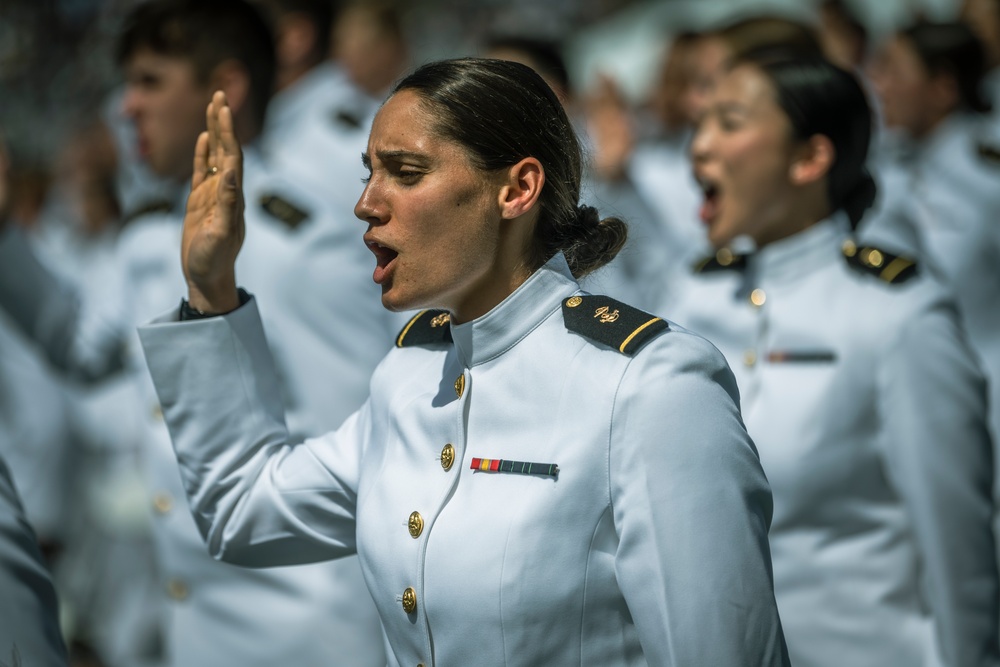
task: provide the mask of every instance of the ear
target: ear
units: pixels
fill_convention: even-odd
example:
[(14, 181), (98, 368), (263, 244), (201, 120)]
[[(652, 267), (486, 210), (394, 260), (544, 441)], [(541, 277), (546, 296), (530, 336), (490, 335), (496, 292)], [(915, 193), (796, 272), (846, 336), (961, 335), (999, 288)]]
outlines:
[(531, 211), (537, 202), (545, 180), (545, 173), (540, 161), (533, 157), (526, 157), (509, 168), (502, 184), (499, 195), (500, 212), (503, 219), (515, 219)]
[(816, 134), (800, 144), (790, 168), (789, 177), (792, 184), (798, 186), (803, 186), (819, 181), (827, 175), (832, 167), (836, 156), (834, 147), (831, 140), (825, 135)]
[(209, 90), (222, 90), (226, 95), (227, 102), (234, 115), (238, 114), (249, 104), (250, 88), (250, 76), (245, 66), (236, 60), (230, 59), (222, 62), (213, 69), (209, 78), (210, 85)]

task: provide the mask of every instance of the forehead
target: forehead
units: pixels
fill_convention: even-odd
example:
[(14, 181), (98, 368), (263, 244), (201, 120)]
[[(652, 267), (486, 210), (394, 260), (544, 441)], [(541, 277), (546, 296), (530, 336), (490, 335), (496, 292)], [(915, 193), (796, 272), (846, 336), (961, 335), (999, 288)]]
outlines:
[(197, 79), (194, 62), (184, 57), (159, 53), (147, 47), (138, 49), (127, 58), (124, 65), (126, 75), (147, 74), (155, 74), (161, 76), (169, 77), (179, 80), (187, 80), (193, 82)]
[(373, 122), (368, 144), (368, 151), (373, 160), (377, 158), (379, 153), (403, 151), (440, 159), (461, 157), (467, 159), (467, 153), (463, 146), (442, 136), (436, 128), (434, 109), (415, 92), (411, 90), (403, 90), (390, 97), (378, 112)]
[(714, 98), (717, 105), (737, 106), (744, 109), (758, 111), (781, 110), (777, 103), (774, 85), (765, 73), (756, 67), (748, 64), (740, 64), (725, 72), (719, 82)]

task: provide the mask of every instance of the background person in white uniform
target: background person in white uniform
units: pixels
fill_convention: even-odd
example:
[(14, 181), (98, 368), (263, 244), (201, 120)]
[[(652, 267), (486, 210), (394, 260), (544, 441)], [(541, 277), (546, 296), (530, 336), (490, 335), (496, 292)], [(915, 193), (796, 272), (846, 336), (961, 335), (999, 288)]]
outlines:
[[(742, 396), (744, 418), (774, 490), (774, 519), (769, 536), (774, 560), (775, 591), (793, 664), (807, 667), (838, 666), (998, 665), (998, 579), (990, 521), (992, 456), (983, 378), (949, 295), (931, 276), (917, 276), (914, 262), (846, 240), (875, 198), (874, 182), (864, 169), (872, 117), (861, 88), (852, 75), (815, 56), (786, 52), (743, 56), (725, 75), (691, 144), (696, 176), (706, 195), (700, 213), (718, 254), (699, 264), (694, 274), (677, 283), (666, 312), (717, 345), (734, 367)], [(741, 235), (755, 244), (755, 252), (742, 256), (727, 247)]]
[(365, 158), (371, 176), (355, 210), (377, 262), (373, 277), (388, 309), (439, 308), (415, 315), (373, 377), (369, 401), (333, 434), (289, 445), (253, 298), (238, 295), (233, 265), (243, 239), (240, 151), (221, 92), (209, 109), (209, 132), (199, 139), (182, 249), (190, 302), (142, 330), (143, 344), (178, 454), (197, 521), (215, 555), (251, 567), (334, 558), (357, 551), (385, 628), (390, 664), (458, 665), (786, 665), (787, 659), (773, 599), (766, 534), (771, 504), (766, 482), (741, 422), (731, 373), (706, 341), (610, 298), (583, 294), (574, 280), (610, 260), (624, 242), (624, 223), (579, 205), (581, 160), (577, 139), (557, 97), (534, 71), (514, 62), (468, 59), (427, 64), (403, 80), (375, 118)]

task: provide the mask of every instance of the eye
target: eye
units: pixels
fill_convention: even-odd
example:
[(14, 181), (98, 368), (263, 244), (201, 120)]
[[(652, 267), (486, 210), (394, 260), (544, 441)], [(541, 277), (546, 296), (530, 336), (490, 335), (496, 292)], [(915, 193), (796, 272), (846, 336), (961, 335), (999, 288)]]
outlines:
[(397, 177), (403, 184), (412, 185), (417, 183), (423, 175), (423, 172), (417, 170), (405, 168), (402, 168), (397, 171)]

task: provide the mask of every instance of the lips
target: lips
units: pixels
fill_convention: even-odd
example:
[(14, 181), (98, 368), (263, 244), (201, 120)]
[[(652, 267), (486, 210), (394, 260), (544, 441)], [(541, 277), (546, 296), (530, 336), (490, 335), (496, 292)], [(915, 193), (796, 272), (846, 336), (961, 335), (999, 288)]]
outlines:
[(387, 281), (391, 274), (398, 251), (373, 239), (366, 236), (365, 243), (371, 252), (375, 255), (376, 261), (376, 267), (373, 273), (373, 281), (377, 284), (382, 284)]

